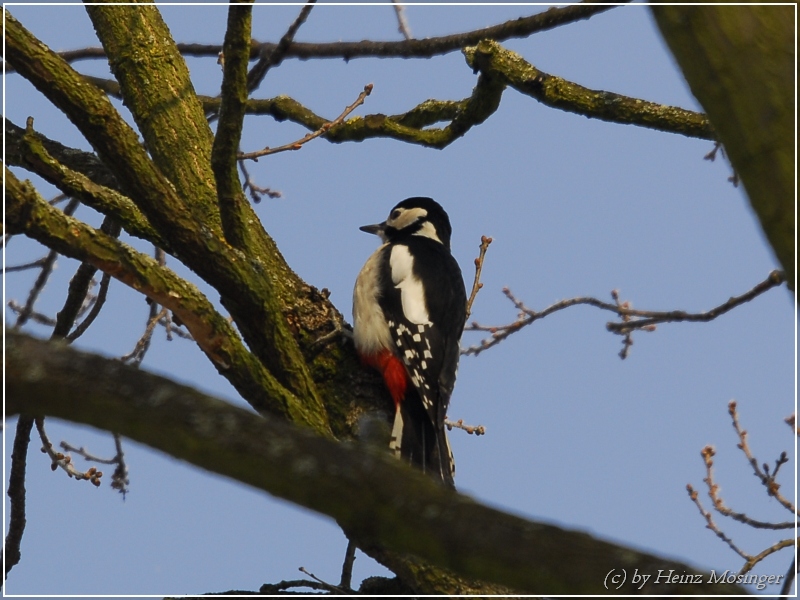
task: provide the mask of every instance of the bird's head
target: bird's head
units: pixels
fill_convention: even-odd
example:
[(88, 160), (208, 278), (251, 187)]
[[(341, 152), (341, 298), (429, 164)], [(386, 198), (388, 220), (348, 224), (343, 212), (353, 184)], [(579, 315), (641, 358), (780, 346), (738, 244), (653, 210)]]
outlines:
[(414, 197), (403, 200), (391, 210), (388, 219), (380, 224), (361, 226), (360, 230), (377, 235), (385, 242), (396, 242), (413, 235), (424, 236), (442, 244), (449, 249), (452, 230), (449, 218), (444, 209), (433, 199), (425, 197)]

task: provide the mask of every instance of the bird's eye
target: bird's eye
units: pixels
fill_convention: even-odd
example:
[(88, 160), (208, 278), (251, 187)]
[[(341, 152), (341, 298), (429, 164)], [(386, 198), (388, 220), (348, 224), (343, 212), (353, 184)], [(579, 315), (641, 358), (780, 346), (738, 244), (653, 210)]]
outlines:
[(398, 208), (397, 210), (395, 210), (391, 213), (390, 218), (391, 220), (395, 220), (398, 219), (401, 214), (401, 212)]

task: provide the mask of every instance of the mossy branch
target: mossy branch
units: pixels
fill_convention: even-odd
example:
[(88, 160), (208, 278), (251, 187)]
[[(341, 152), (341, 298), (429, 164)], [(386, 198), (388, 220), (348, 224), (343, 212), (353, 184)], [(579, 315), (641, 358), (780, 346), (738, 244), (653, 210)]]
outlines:
[[(333, 143), (355, 142), (378, 137), (389, 138), (433, 148), (442, 149), (461, 137), (474, 126), (482, 123), (498, 109), (505, 84), (487, 76), (480, 76), (470, 97), (460, 101), (448, 101), (428, 100), (402, 114), (391, 116), (375, 114), (347, 119), (343, 123), (332, 126), (322, 137)], [(285, 96), (280, 96), (272, 99), (247, 101), (247, 114), (267, 114), (279, 121), (287, 120), (301, 125), (311, 131), (318, 131), (331, 121), (319, 116), (292, 98)], [(203, 98), (203, 103), (207, 110), (215, 110), (219, 105), (219, 99)], [(444, 121), (451, 121), (446, 127), (425, 129), (429, 125)]]
[(533, 98), (548, 106), (588, 117), (621, 124), (630, 124), (702, 139), (714, 139), (714, 131), (706, 115), (676, 107), (659, 104), (604, 91), (592, 90), (553, 75), (545, 73), (526, 61), (519, 55), (490, 40), (485, 40), (474, 46), (463, 49), (469, 67), (484, 74), (493, 76), (516, 90)]
[[(122, 188), (111, 170), (93, 153), (66, 146), (39, 133), (33, 131), (32, 135), (54, 159), (69, 169), (86, 176), (96, 184), (122, 192)], [(25, 149), (22, 137), (26, 134), (26, 130), (3, 117), (6, 146), (6, 161), (9, 166), (19, 166), (31, 170), (31, 165), (26, 164), (24, 154)]]
[(237, 156), (242, 129), (248, 92), (247, 77), (252, 16), (252, 5), (232, 5), (228, 9), (228, 18), (223, 51), (224, 61), (218, 125), (211, 152), (211, 165), (216, 181), (216, 188), (223, 231), (227, 242), (238, 249), (246, 249), (248, 236), (247, 215), (243, 205), (247, 204), (238, 176), (237, 165)]
[(132, 6), (111, 2), (101, 5), (86, 4), (85, 9), (106, 52), (111, 70), (119, 84), (122, 94), (148, 150), (158, 164), (158, 168), (173, 185), (181, 204), (162, 208), (162, 218), (181, 209), (216, 233), (222, 232), (213, 175), (210, 160), (213, 136), (194, 91), (187, 65), (179, 52), (157, 7), (149, 3), (138, 3)]
[[(136, 133), (122, 118), (102, 91), (88, 82), (62, 59), (38, 40), (6, 10), (6, 59), (11, 64), (74, 123), (96, 151), (100, 159), (113, 171), (122, 189), (131, 198), (135, 198), (138, 205), (151, 223), (162, 231), (178, 232), (192, 229), (194, 223), (187, 223), (189, 210), (178, 197), (173, 187), (155, 166), (140, 142)], [(170, 219), (171, 214), (165, 216), (162, 206), (175, 207), (176, 219)]]
[[(463, 135), (473, 126), (482, 122), (498, 108), (502, 93), (507, 85), (551, 107), (619, 124), (630, 124), (702, 139), (714, 139), (714, 131), (705, 115), (676, 107), (658, 104), (609, 92), (592, 90), (539, 70), (517, 54), (492, 41), (483, 41), (475, 47), (464, 48), (467, 64), (481, 74), (470, 98), (458, 101), (427, 100), (405, 113), (391, 116), (375, 114), (352, 118), (330, 129), (323, 137), (329, 141), (337, 143), (383, 137), (434, 148), (444, 148)], [(279, 96), (271, 99), (249, 100), (245, 109), (248, 114), (269, 115), (278, 121), (289, 120), (315, 132), (328, 121), (290, 97)], [(219, 108), (219, 99), (202, 97), (205, 110), (213, 111)], [(433, 123), (451, 121), (445, 128), (429, 128)]]
[(88, 82), (7, 14), (7, 59), (73, 121), (113, 171), (128, 196), (134, 199), (153, 227), (170, 240), (176, 256), (217, 289), (250, 348), (283, 386), (307, 404), (307, 409), (323, 421), (328, 417), (297, 343), (285, 319), (284, 312), (297, 304), (297, 291), (305, 284), (290, 270), (249, 205), (245, 205), (253, 245), (248, 247), (249, 257), (231, 248), (222, 238), (210, 160), (212, 137), (191, 86), (184, 63), (155, 7), (96, 5), (87, 7), (109, 55), (129, 108), (136, 115), (149, 149), (170, 180), (156, 168), (133, 132), (98, 88)]
[[(647, 574), (672, 569), (679, 573), (698, 573), (689, 566), (596, 539), (584, 533), (530, 521), (490, 508), (436, 484), (427, 477), (395, 460), (386, 451), (332, 442), (299, 428), (258, 416), (165, 379), (98, 356), (80, 353), (66, 346), (39, 341), (11, 331), (6, 336), (7, 410), (9, 414), (47, 415), (114, 431), (212, 472), (218, 473), (334, 518), (361, 547), (378, 544), (398, 552), (412, 554), (469, 578), (492, 581), (517, 589), (549, 594), (603, 594), (605, 576), (614, 569), (639, 569)], [(742, 593), (738, 586), (709, 583), (709, 576), (701, 574), (703, 584), (689, 585), (662, 583), (641, 589), (629, 579), (614, 593), (658, 593), (671, 595), (705, 593)], [(439, 571), (417, 562), (417, 568), (428, 570), (429, 578)]]
[(29, 183), (20, 181), (7, 167), (5, 173), (7, 197), (5, 233), (23, 233), (64, 255), (90, 264), (169, 309), (183, 322), (197, 343), (219, 371), (255, 409), (280, 415), (293, 421), (307, 425), (324, 434), (327, 430), (326, 422), (309, 420), (315, 414), (305, 410), (299, 399), (284, 388), (244, 346), (232, 326), (211, 304), (199, 290), (151, 258), (65, 214), (42, 199)]
[(113, 217), (130, 234), (149, 241), (168, 252), (172, 252), (171, 243), (152, 227), (136, 205), (128, 198), (115, 190), (96, 183), (87, 176), (68, 168), (51, 156), (41, 138), (33, 129), (33, 119), (29, 117), (25, 134), (20, 138), (19, 151), (20, 163), (52, 184), (68, 196), (78, 198), (81, 202), (103, 214)]
[[(138, 6), (119, 6), (105, 4), (86, 6), (126, 101), (138, 124), (149, 150), (179, 193), (190, 204), (188, 211), (196, 217), (185, 237), (175, 232), (181, 245), (179, 258), (221, 293), (221, 302), (230, 312), (248, 345), (279, 381), (307, 404), (309, 410), (326, 419), (324, 407), (296, 340), (283, 314), (297, 303), (297, 289), (304, 285), (286, 264), (273, 240), (267, 235), (251, 206), (243, 201), (236, 205), (235, 240), (246, 241), (245, 249), (232, 248), (223, 237), (214, 173), (211, 164), (213, 137), (202, 107), (195, 94), (186, 65), (157, 8), (149, 4)], [(165, 206), (170, 219), (186, 218), (173, 212), (176, 207)]]

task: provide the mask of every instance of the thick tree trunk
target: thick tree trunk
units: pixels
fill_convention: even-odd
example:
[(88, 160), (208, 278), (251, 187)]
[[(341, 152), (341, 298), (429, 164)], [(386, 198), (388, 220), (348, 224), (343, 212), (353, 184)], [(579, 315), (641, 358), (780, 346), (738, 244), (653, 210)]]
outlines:
[(796, 125), (795, 118), (795, 6), (660, 6), (652, 8), (653, 15), (667, 43), (681, 68), (692, 91), (705, 110), (743, 184), (768, 240), (785, 271), (790, 289), (795, 290), (796, 251), (795, 246)]

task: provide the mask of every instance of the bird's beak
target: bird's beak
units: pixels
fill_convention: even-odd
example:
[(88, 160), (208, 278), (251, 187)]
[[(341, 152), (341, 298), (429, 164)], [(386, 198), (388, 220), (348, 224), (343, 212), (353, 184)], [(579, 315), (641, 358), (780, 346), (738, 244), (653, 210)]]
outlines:
[(358, 228), (362, 231), (382, 237), (386, 228), (386, 223), (384, 222), (379, 224), (367, 225)]

